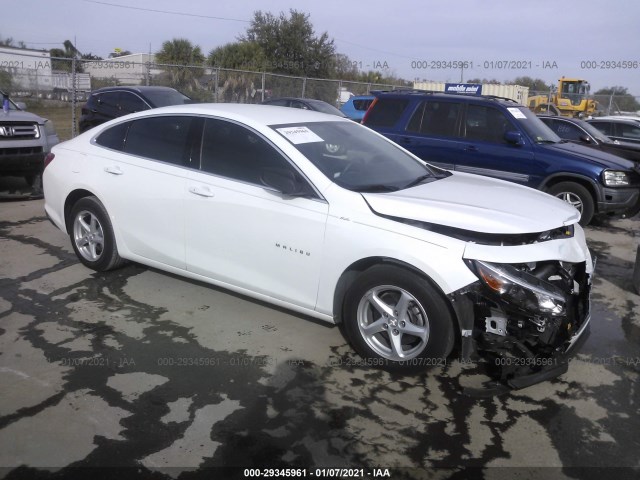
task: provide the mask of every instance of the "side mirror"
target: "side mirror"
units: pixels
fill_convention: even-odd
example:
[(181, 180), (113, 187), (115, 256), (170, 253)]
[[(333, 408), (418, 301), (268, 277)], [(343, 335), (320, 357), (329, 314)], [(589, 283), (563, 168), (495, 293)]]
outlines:
[(504, 134), (504, 140), (510, 144), (511, 144), (519, 146), (523, 146), (525, 143), (521, 133), (517, 131), (509, 131)]
[(589, 144), (593, 142), (592, 141), (591, 137), (586, 134), (583, 134), (579, 136), (579, 138), (580, 142)]
[(276, 190), (287, 196), (306, 196), (310, 193), (305, 184), (299, 182), (294, 172), (284, 169), (277, 169), (265, 169), (262, 173), (260, 178), (262, 183), (266, 186)]

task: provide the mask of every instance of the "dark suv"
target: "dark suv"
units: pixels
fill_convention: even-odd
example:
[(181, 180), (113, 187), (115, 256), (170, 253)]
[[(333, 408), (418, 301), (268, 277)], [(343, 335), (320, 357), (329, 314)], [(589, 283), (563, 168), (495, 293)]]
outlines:
[(448, 169), (489, 176), (518, 183), (550, 193), (574, 205), (582, 213), (580, 224), (587, 225), (594, 215), (607, 213), (632, 216), (640, 212), (640, 166), (616, 156), (562, 140), (527, 108), (512, 100), (500, 97), (407, 90), (385, 92), (373, 92), (376, 98), (363, 119), (363, 124), (381, 133), (429, 163)]
[(192, 103), (191, 99), (173, 88), (157, 86), (139, 86), (137, 87), (106, 87), (93, 91), (86, 103), (82, 108), (79, 123), (79, 129), (81, 133), (112, 119), (131, 113), (165, 106)]

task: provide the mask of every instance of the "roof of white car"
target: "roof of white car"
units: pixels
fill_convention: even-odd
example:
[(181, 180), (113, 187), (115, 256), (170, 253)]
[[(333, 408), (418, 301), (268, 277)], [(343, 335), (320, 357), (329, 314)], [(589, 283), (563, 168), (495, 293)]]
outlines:
[(286, 107), (266, 105), (227, 103), (206, 103), (201, 104), (192, 104), (169, 106), (145, 111), (146, 114), (166, 114), (170, 113), (181, 114), (188, 113), (224, 117), (248, 124), (255, 123), (267, 125), (287, 124), (301, 122), (340, 121), (351, 121), (345, 118), (318, 112)]

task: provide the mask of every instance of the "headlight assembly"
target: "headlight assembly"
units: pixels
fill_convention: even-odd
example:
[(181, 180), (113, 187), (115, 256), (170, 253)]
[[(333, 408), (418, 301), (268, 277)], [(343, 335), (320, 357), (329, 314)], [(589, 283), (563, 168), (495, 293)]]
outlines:
[(630, 183), (628, 174), (626, 172), (609, 170), (605, 170), (603, 176), (604, 174), (604, 184), (607, 186), (628, 186)]
[(49, 136), (56, 135), (55, 129), (52, 121), (48, 120), (47, 119), (44, 123), (44, 128), (46, 136)]
[(514, 307), (522, 309), (534, 314), (549, 314), (555, 316), (565, 314), (566, 297), (559, 288), (528, 273), (521, 271), (510, 265), (504, 264), (497, 264), (475, 260), (470, 262), (472, 269), (481, 281), (493, 294)]

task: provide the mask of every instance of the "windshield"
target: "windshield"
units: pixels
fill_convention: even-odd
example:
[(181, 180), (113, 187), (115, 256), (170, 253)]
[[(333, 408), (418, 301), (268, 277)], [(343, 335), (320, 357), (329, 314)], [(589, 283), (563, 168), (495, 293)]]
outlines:
[(509, 107), (508, 109), (524, 129), (536, 143), (557, 143), (562, 141), (560, 137), (554, 132), (528, 108), (524, 107)]
[(192, 102), (190, 98), (175, 90), (161, 90), (159, 91), (144, 91), (143, 93), (146, 98), (151, 102), (154, 107), (161, 107), (165, 106), (187, 104)]
[(352, 122), (327, 122), (299, 123), (283, 125), (272, 125), (271, 127), (290, 142), (331, 180), (342, 187), (353, 191), (370, 192), (394, 191), (447, 176), (449, 172), (425, 165), (393, 144), (366, 128)]

